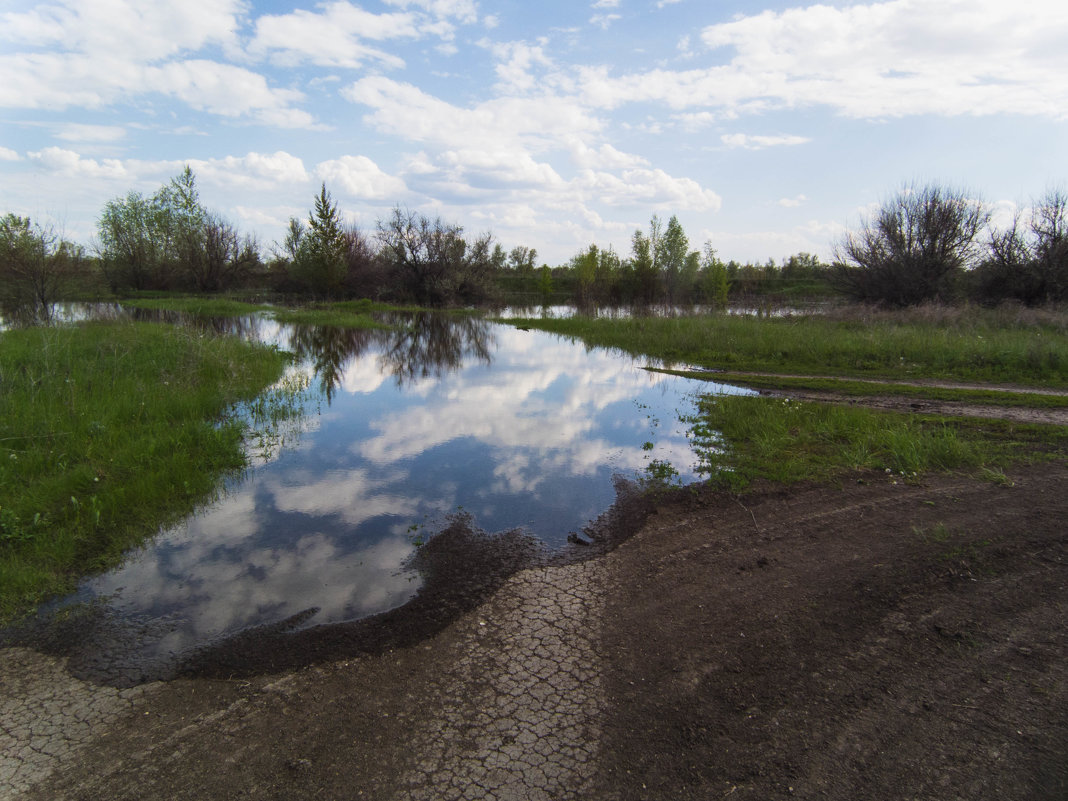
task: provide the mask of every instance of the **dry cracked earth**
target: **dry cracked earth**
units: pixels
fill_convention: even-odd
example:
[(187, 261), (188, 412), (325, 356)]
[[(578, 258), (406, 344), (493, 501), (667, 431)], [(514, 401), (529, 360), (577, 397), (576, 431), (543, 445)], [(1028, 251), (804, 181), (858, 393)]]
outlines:
[(428, 624), (399, 636), (382, 634), (389, 621), (340, 634), (271, 632), (248, 638), (167, 678), (120, 688), (80, 669), (76, 658), (24, 642), (0, 647), (0, 797), (16, 799), (561, 799), (990, 798), (1065, 799), (1068, 791), (1068, 464), (1054, 463), (1018, 469), (1001, 485), (952, 474), (906, 485), (875, 474), (859, 474), (837, 485), (760, 489), (741, 498), (700, 488), (659, 498), (656, 508), (623, 510), (637, 532), (610, 548), (573, 546), (572, 558), (516, 562), (468, 603), (453, 603), (446, 619), (421, 611)]

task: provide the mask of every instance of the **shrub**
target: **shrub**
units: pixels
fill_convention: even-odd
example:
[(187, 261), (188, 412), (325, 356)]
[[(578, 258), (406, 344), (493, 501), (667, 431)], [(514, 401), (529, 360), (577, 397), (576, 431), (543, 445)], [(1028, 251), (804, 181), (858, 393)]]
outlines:
[(989, 221), (989, 214), (982, 205), (962, 192), (933, 185), (920, 188), (907, 187), (882, 206), (871, 219), (864, 220), (859, 231), (848, 233), (835, 247), (837, 266), (834, 276), (836, 285), (855, 300), (898, 306), (907, 306), (929, 301), (949, 301), (956, 295), (960, 277), (976, 263), (980, 248), (977, 238)]

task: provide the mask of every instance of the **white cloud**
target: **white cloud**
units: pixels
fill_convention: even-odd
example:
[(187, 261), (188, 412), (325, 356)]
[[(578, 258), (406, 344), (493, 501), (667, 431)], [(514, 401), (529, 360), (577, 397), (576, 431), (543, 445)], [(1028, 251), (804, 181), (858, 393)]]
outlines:
[(41, 150), (27, 153), (30, 161), (50, 172), (77, 178), (106, 178), (111, 179), (128, 178), (130, 174), (122, 162), (115, 159), (104, 159), (100, 161), (84, 158), (72, 151), (56, 147), (48, 147)]
[[(19, 75), (18, 81), (4, 81), (0, 89), (0, 107), (35, 109), (96, 108), (154, 93), (179, 99), (193, 108), (228, 117), (250, 117), (277, 127), (313, 127), (313, 117), (293, 106), (304, 98), (299, 91), (271, 87), (263, 75), (229, 62), (187, 57), (203, 48), (218, 47), (231, 56), (238, 53), (239, 18), (247, 8), (241, 0), (191, 0), (179, 4), (165, 0), (67, 0), (25, 12), (4, 14), (0, 30), (17, 45), (0, 58), (0, 74)], [(49, 52), (36, 51), (45, 46)]]
[(420, 32), (416, 15), (409, 13), (374, 14), (348, 2), (334, 2), (323, 5), (321, 13), (299, 9), (284, 15), (265, 15), (256, 21), (254, 38), (249, 46), (249, 52), (257, 55), (270, 53), (279, 64), (290, 65), (306, 62), (322, 65), (358, 68), (364, 61), (373, 60), (390, 67), (404, 67), (403, 59), (364, 44), (364, 40), (382, 40), (419, 37)]
[(127, 132), (125, 128), (118, 126), (110, 126), (70, 123), (61, 126), (55, 137), (66, 141), (89, 143), (114, 142), (125, 138)]
[(603, 29), (607, 29), (609, 27), (615, 22), (622, 18), (620, 14), (597, 14), (592, 16), (589, 21), (591, 25), (595, 25)]
[(188, 163), (200, 180), (225, 187), (239, 186), (255, 189), (266, 189), (309, 182), (310, 178), (301, 159), (284, 151), (277, 151), (270, 154), (252, 152), (240, 157), (230, 156), (205, 160), (189, 160)]
[(8, 148), (0, 146), (0, 161), (19, 161), (22, 159), (17, 152)]
[(801, 206), (807, 201), (807, 197), (803, 194), (800, 194), (792, 198), (782, 198), (777, 201), (777, 205), (787, 208), (795, 208)]
[(362, 199), (396, 201), (408, 191), (403, 180), (386, 174), (370, 159), (364, 156), (346, 156), (322, 162), (316, 168), (316, 175), (330, 185), (340, 185), (348, 195)]
[(721, 142), (731, 148), (760, 149), (770, 147), (799, 145), (812, 141), (805, 137), (793, 135), (750, 135), (738, 133), (720, 135)]
[(837, 8), (821, 5), (760, 14), (705, 28), (701, 36), (708, 48), (733, 48), (736, 54), (729, 66), (708, 71), (721, 82), (739, 81), (736, 91), (696, 83), (691, 88), (714, 103), (764, 102), (777, 106), (828, 104), (853, 117), (871, 117), (922, 114), (964, 114), (1021, 113), (1064, 119), (1068, 105), (1068, 52), (1061, 46), (1068, 35), (1068, 6), (1058, 1), (1005, 4), (999, 0), (896, 0)]

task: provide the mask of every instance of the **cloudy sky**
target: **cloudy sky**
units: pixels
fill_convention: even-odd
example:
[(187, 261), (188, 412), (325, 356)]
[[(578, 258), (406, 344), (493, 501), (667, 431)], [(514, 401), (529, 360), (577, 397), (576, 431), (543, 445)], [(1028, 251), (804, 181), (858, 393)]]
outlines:
[(491, 230), (505, 246), (536, 246), (543, 261), (561, 263), (590, 242), (627, 252), (631, 232), (655, 215), (677, 214), (696, 250), (708, 238), (724, 258), (775, 260), (801, 250), (829, 255), (831, 241), (870, 207), (907, 182), (933, 181), (969, 189), (1004, 210), (1068, 182), (1068, 5), (1062, 0), (832, 0), (816, 5), (755, 0), (358, 0), (0, 0), (0, 211), (29, 215), (88, 245), (102, 204), (132, 190), (151, 193), (187, 163), (196, 171), (204, 202), (270, 247), (290, 216), (305, 216), (322, 181), (348, 218), (370, 230), (397, 203), (460, 224), (472, 232)]

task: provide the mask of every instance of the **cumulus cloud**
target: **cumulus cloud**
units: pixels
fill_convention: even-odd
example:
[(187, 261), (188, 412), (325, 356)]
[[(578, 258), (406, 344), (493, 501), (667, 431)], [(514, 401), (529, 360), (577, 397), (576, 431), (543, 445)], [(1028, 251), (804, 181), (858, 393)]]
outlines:
[(8, 148), (0, 146), (0, 161), (18, 161), (22, 159), (17, 152)]
[(124, 164), (116, 159), (104, 159), (99, 161), (81, 157), (77, 152), (57, 147), (48, 147), (38, 151), (34, 151), (27, 154), (30, 161), (48, 171), (76, 178), (128, 178), (129, 174)]
[(362, 199), (395, 201), (408, 190), (404, 181), (397, 177), (386, 174), (370, 159), (364, 156), (346, 156), (322, 162), (316, 168), (316, 174), (326, 183), (340, 186), (348, 195)]
[(777, 201), (777, 205), (787, 208), (795, 208), (801, 206), (807, 201), (807, 197), (803, 194), (800, 194), (792, 198), (782, 198)]
[(0, 89), (0, 106), (11, 108), (98, 108), (142, 95), (158, 93), (181, 100), (192, 108), (229, 117), (248, 117), (278, 127), (312, 127), (311, 115), (295, 107), (304, 97), (296, 90), (273, 88), (262, 74), (226, 61), (190, 57), (208, 47), (219, 48), (232, 57), (239, 52), (239, 22), (247, 7), (241, 0), (191, 0), (181, 3), (158, 0), (64, 0), (22, 12), (8, 12), (0, 17), (0, 35), (16, 44), (0, 57), (0, 74), (18, 75), (20, 80), (4, 81)]
[(1007, 5), (999, 0), (893, 0), (886, 2), (836, 8), (826, 5), (763, 13), (704, 28), (701, 39), (710, 49), (731, 48), (736, 52), (729, 66), (708, 71), (722, 81), (741, 80), (739, 89), (725, 90), (697, 82), (691, 87), (714, 103), (765, 102), (778, 106), (827, 104), (854, 118), (920, 114), (963, 114), (1020, 113), (1062, 118), (1068, 114), (1068, 84), (1062, 79), (1068, 68), (1068, 53), (1061, 44), (1068, 36), (1068, 5), (1054, 1)]

